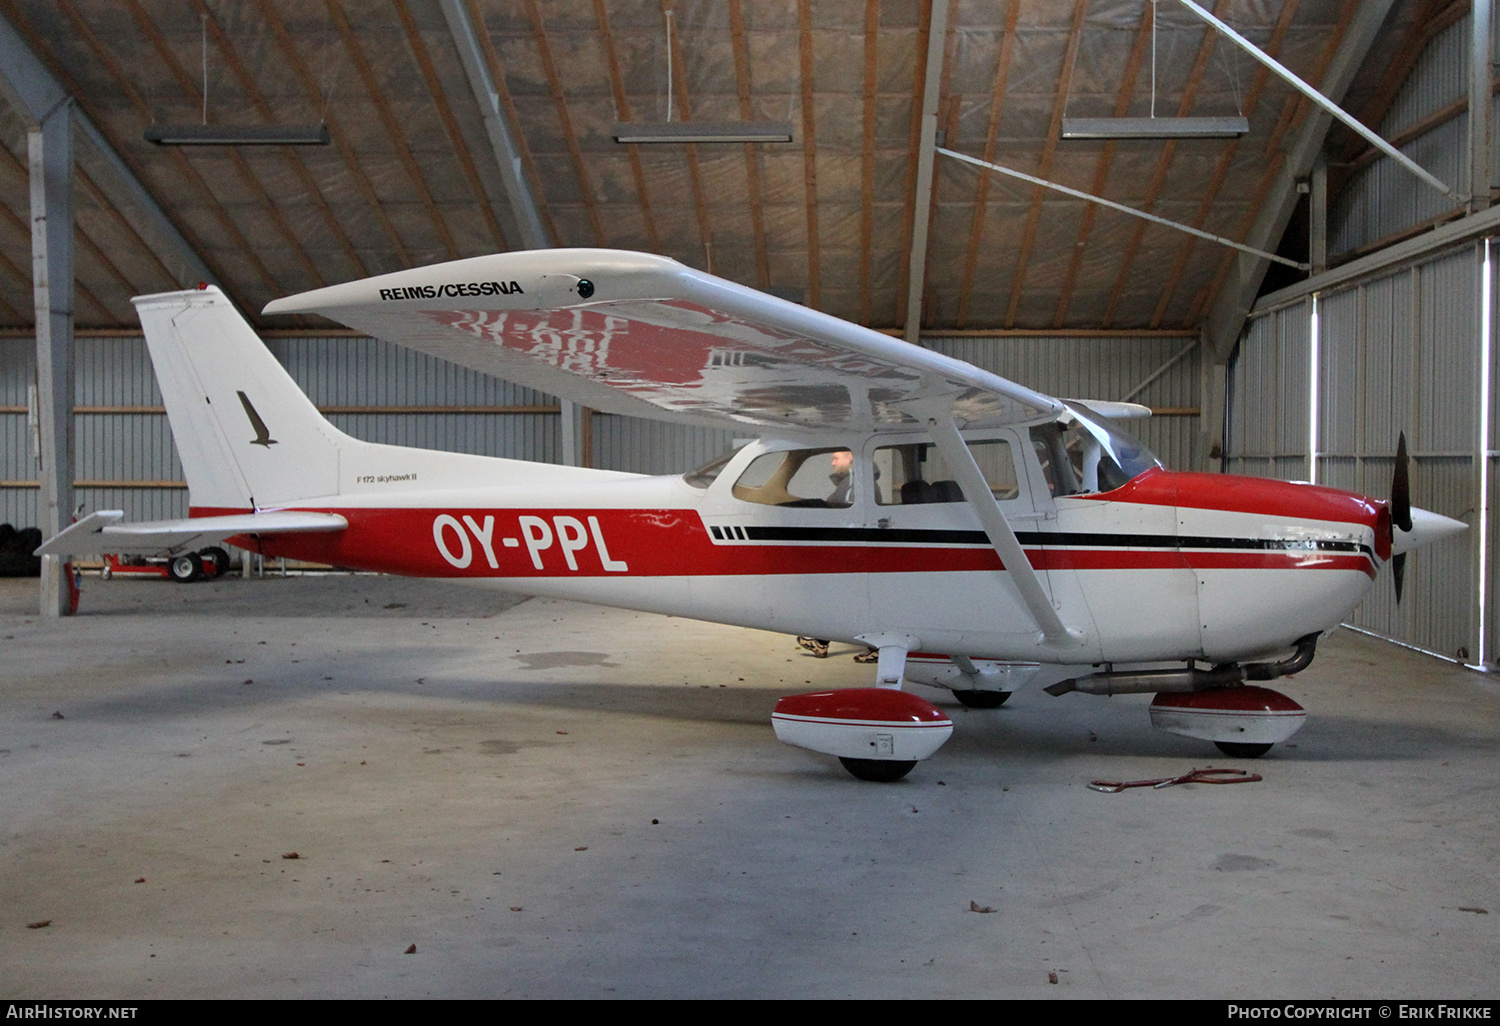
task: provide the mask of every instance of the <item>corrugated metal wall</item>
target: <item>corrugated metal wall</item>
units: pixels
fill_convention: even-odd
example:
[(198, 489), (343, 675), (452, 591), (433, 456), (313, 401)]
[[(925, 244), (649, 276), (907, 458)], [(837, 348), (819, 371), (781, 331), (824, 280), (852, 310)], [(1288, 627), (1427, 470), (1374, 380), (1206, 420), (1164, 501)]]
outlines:
[[(560, 450), (560, 425), (555, 398), (369, 337), (272, 338), (268, 344), (294, 378), (340, 429), (369, 441), (544, 461), (555, 460)], [(1172, 467), (1197, 468), (1200, 459), (1198, 422), (1199, 348), (1195, 339), (1176, 336), (933, 338), (926, 345), (1051, 394), (1083, 398), (1134, 400), (1173, 412), (1130, 427)], [(90, 337), (77, 340), (77, 497), (88, 509), (119, 508), (134, 520), (186, 516), (182, 474), (143, 341), (140, 337)], [(592, 466), (641, 473), (677, 473), (704, 463), (731, 445), (737, 432), (686, 427), (606, 414), (592, 415)], [(0, 518), (18, 524), (35, 524), (37, 489), (15, 484), (36, 480), (36, 463), (30, 455), (26, 415), (27, 388), (34, 378), (34, 344), (29, 338), (0, 340)]]
[(1226, 436), (1226, 469), (1231, 473), (1305, 481), (1309, 476), (1308, 452), (1310, 429), (1308, 398), (1311, 373), (1310, 354), (1310, 303), (1302, 303), (1253, 321), (1231, 369), (1227, 388), (1229, 417)]
[[(559, 450), (559, 425), (555, 398), (369, 337), (274, 338), (267, 343), (302, 388), (341, 430), (370, 441), (525, 459), (554, 460)], [(76, 340), (75, 416), (77, 499), (87, 510), (122, 508), (132, 520), (186, 516), (188, 504), (183, 475), (142, 337), (87, 337)], [(27, 525), (36, 523), (37, 465), (31, 454), (25, 410), (28, 386), (34, 381), (34, 342), (29, 339), (4, 339), (0, 341), (0, 520)]]
[[(1329, 216), (1328, 245), (1330, 255), (1352, 253), (1450, 212), (1454, 206), (1452, 199), (1425, 184), (1390, 159), (1383, 157), (1359, 170), (1335, 200)], [(1393, 139), (1468, 96), (1470, 19), (1467, 15), (1432, 38), (1377, 130), (1383, 138)], [(1449, 111), (1453, 116), (1397, 148), (1460, 193), (1470, 192), (1467, 158), (1469, 136), (1466, 110)], [(1500, 182), (1500, 132), (1492, 137), (1492, 185)], [(1500, 119), (1500, 96), (1492, 100), (1495, 116)]]
[[(1319, 328), (1317, 481), (1381, 498), (1389, 496), (1399, 433), (1404, 431), (1412, 459), (1411, 487), (1414, 505), (1477, 525), (1481, 312), (1480, 289), (1484, 249), (1480, 242), (1328, 292), (1318, 299)], [(1305, 478), (1310, 429), (1310, 299), (1254, 319), (1231, 368), (1228, 470), (1266, 476)], [(1461, 660), (1478, 658), (1478, 531), (1463, 538), (1411, 554), (1407, 564), (1404, 602), (1396, 605), (1388, 566), (1368, 600), (1351, 615), (1349, 623)]]
[(1155, 451), (1169, 468), (1198, 470), (1202, 459), (1199, 408), (1201, 348), (1196, 338), (1176, 336), (1087, 336), (932, 337), (923, 340), (928, 348), (968, 362), (1050, 395), (1073, 398), (1135, 401), (1171, 413), (1128, 424), (1127, 428)]

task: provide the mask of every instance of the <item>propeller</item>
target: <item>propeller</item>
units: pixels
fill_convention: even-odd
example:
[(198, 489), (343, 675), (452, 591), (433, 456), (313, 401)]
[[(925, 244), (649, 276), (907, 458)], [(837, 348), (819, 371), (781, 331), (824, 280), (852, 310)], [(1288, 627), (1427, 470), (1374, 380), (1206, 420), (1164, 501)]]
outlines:
[[(1392, 528), (1409, 533), (1413, 530), (1410, 496), (1409, 471), (1409, 459), (1404, 432), (1400, 432), (1391, 489), (1390, 508)], [(1399, 605), (1402, 596), (1406, 555), (1404, 551), (1394, 555), (1391, 560), (1396, 599)]]

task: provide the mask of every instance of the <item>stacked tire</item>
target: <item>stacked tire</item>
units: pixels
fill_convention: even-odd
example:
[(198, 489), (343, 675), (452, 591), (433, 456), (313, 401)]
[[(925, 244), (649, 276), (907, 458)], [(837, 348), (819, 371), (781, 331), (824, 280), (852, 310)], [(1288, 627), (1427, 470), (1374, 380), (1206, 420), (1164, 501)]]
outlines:
[(10, 524), (0, 524), (0, 577), (39, 577), (41, 573), (41, 558), (33, 555), (34, 550), (42, 544), (42, 536), (39, 528), (31, 527), (18, 530)]

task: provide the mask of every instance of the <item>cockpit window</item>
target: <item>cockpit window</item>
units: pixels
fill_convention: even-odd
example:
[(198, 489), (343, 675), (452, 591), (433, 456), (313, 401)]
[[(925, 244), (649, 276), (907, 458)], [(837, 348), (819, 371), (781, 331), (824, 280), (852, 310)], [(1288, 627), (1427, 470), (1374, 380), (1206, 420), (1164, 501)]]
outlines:
[(1145, 471), (1162, 465), (1151, 451), (1130, 435), (1091, 417), (1070, 406), (1057, 421), (1033, 427), (1030, 434), (1051, 492), (1055, 496), (1106, 492), (1122, 486)]
[(712, 484), (727, 465), (739, 452), (739, 448), (734, 448), (716, 457), (708, 463), (684, 475), (684, 481), (695, 488), (706, 489)]
[[(877, 503), (881, 505), (903, 505), (962, 502), (965, 498), (951, 470), (934, 443), (922, 442), (880, 447), (874, 453), (875, 488)], [(1003, 440), (985, 440), (966, 443), (997, 501), (1014, 500), (1020, 493), (1009, 443)]]
[(732, 491), (735, 498), (752, 503), (797, 508), (847, 508), (852, 505), (851, 493), (853, 456), (849, 449), (833, 448), (783, 451), (763, 454), (752, 461), (734, 484)]

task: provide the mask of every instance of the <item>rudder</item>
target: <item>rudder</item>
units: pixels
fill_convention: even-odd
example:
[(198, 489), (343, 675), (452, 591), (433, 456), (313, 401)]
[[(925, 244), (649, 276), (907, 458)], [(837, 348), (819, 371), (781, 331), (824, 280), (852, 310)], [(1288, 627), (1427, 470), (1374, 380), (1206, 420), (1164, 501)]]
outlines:
[(141, 321), (195, 510), (234, 511), (264, 508), (338, 493), (340, 453), (354, 441), (327, 422), (219, 288), (210, 286), (204, 289), (137, 297), (133, 300)]

